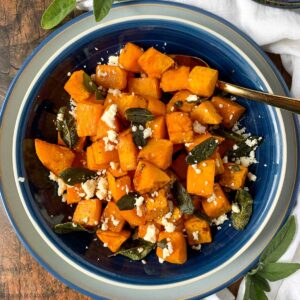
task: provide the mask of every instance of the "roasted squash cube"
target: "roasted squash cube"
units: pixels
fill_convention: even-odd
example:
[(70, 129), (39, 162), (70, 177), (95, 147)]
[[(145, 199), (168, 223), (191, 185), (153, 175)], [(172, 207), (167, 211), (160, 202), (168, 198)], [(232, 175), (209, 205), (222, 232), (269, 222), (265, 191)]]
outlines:
[(138, 229), (138, 238), (144, 239), (150, 242), (154, 243), (157, 241), (158, 237), (161, 227), (160, 225), (152, 222), (146, 222), (148, 223), (139, 226)]
[(128, 41), (122, 50), (119, 57), (119, 65), (123, 67), (125, 70), (136, 73), (140, 73), (143, 71), (142, 70), (138, 63), (138, 60), (144, 52), (142, 48)]
[(104, 169), (107, 167), (107, 164), (98, 164), (95, 162), (95, 158), (92, 145), (86, 148), (88, 149), (86, 151), (87, 155), (87, 168), (91, 170), (96, 171)]
[(244, 185), (248, 171), (248, 168), (241, 165), (239, 165), (232, 163), (225, 163), (224, 166), (224, 172), (220, 177), (220, 182), (219, 180), (220, 185), (227, 187), (231, 189), (236, 190), (244, 187)]
[(113, 149), (112, 151), (106, 151), (106, 149), (105, 142), (102, 140), (100, 140), (95, 142), (92, 145), (95, 162), (98, 165), (104, 165), (108, 167), (110, 164), (110, 162), (117, 162), (119, 161), (117, 149)]
[(86, 199), (88, 200), (83, 200), (78, 203), (73, 216), (73, 221), (75, 224), (79, 224), (83, 226), (97, 226), (99, 223), (101, 215), (102, 208), (102, 204), (100, 200), (98, 199)]
[(151, 128), (152, 134), (152, 138), (157, 139), (163, 139), (167, 138), (167, 130), (166, 126), (165, 117), (163, 116), (159, 117), (154, 119), (155, 120), (149, 121), (145, 124), (147, 128)]
[(145, 212), (145, 208), (143, 205), (141, 208), (142, 216), (138, 216), (137, 214), (137, 210), (136, 209), (128, 210), (124, 210), (120, 211), (120, 212), (123, 217), (128, 223), (131, 227), (134, 227), (142, 225), (146, 223)]
[(216, 152), (214, 156), (216, 169), (216, 175), (218, 175), (223, 174), (225, 169), (224, 168), (223, 164), (223, 160), (222, 160), (220, 155), (219, 152)]
[(170, 69), (163, 73), (160, 84), (160, 86), (164, 92), (170, 92), (187, 89), (188, 84), (188, 80), (189, 76), (190, 68), (185, 66), (181, 66), (175, 69)]
[(183, 264), (186, 262), (187, 258), (187, 252), (186, 241), (182, 232), (160, 232), (158, 239), (158, 241), (162, 241), (162, 240), (166, 239), (168, 243), (166, 249), (163, 249), (159, 247), (157, 247), (156, 252), (157, 256), (163, 260), (168, 262), (170, 263), (179, 264)]
[(182, 180), (186, 180), (187, 176), (187, 173), (188, 165), (186, 161), (186, 155), (185, 153), (181, 153), (173, 160), (172, 165), (172, 171), (173, 169), (179, 179)]
[(157, 195), (147, 195), (145, 200), (146, 204), (146, 216), (145, 216), (147, 220), (153, 220), (157, 218), (161, 218), (162, 217), (169, 212), (169, 207), (165, 189), (159, 189), (161, 190), (157, 191)]
[(213, 159), (205, 160), (195, 165), (189, 165), (187, 175), (187, 190), (189, 194), (194, 194), (205, 197), (209, 197), (212, 195), (213, 191), (215, 172), (215, 162)]
[(213, 104), (209, 101), (204, 101), (206, 102), (203, 102), (199, 105), (195, 107), (191, 113), (191, 118), (198, 121), (202, 124), (209, 124), (216, 125), (221, 123), (222, 121), (222, 116), (218, 113)]
[(187, 100), (191, 98), (193, 99), (198, 96), (197, 95), (193, 95), (190, 91), (186, 90), (181, 90), (183, 91), (179, 91), (176, 93), (174, 95), (168, 103), (167, 106), (167, 112), (173, 112), (177, 111), (188, 112), (188, 113), (192, 111), (196, 105), (197, 102), (193, 101), (189, 101)]
[(104, 65), (97, 65), (96, 70), (96, 74), (95, 79), (97, 84), (102, 87), (107, 88), (122, 90), (126, 88), (127, 84), (127, 72), (119, 67), (118, 66)]
[(163, 139), (150, 139), (145, 147), (144, 146), (138, 155), (138, 159), (147, 160), (161, 169), (165, 170), (166, 169), (171, 165), (172, 161), (173, 148), (173, 144), (169, 140)]
[(147, 109), (155, 116), (162, 116), (166, 114), (166, 106), (163, 102), (158, 99), (152, 97), (146, 96), (145, 97), (148, 101), (148, 105)]
[(104, 229), (114, 232), (121, 232), (125, 224), (125, 220), (121, 214), (120, 210), (119, 209), (116, 204), (112, 202), (108, 202), (103, 212), (102, 217), (104, 224), (106, 224), (107, 228), (107, 229), (103, 226), (101, 228), (103, 231)]
[(222, 123), (226, 128), (230, 128), (240, 119), (241, 115), (245, 112), (245, 108), (239, 104), (228, 99), (221, 97), (213, 97), (211, 102), (215, 107), (218, 112), (222, 117), (223, 118)]
[(211, 243), (212, 241), (210, 226), (208, 222), (202, 219), (201, 219), (194, 216), (183, 223), (188, 237), (188, 241), (189, 245), (196, 245), (206, 243)]
[(64, 88), (74, 101), (79, 102), (81, 102), (88, 99), (92, 94), (88, 91), (86, 89), (83, 83), (83, 74), (86, 73), (82, 70), (77, 71), (73, 72), (71, 76), (64, 86)]
[(97, 232), (96, 233), (98, 238), (103, 242), (104, 246), (109, 248), (111, 252), (116, 252), (121, 246), (130, 236), (130, 231), (124, 230), (117, 232), (107, 231), (97, 230)]
[(127, 171), (123, 171), (120, 166), (120, 163), (115, 162), (111, 162), (113, 163), (110, 163), (110, 168), (109, 166), (108, 170), (113, 176), (117, 178), (127, 175)]
[(188, 84), (188, 90), (189, 90), (193, 93), (203, 97), (208, 97), (212, 96), (213, 93), (218, 79), (218, 71), (214, 69), (209, 68), (200, 66), (195, 66), (191, 71), (189, 75)]
[(143, 55), (139, 58), (138, 62), (141, 67), (145, 72), (150, 77), (160, 78), (163, 73), (167, 70), (174, 65), (174, 63), (173, 59), (157, 50), (152, 47), (143, 53)]
[(187, 143), (192, 142), (193, 138), (192, 122), (188, 114), (186, 113), (178, 112), (174, 112), (172, 113), (168, 113), (166, 116), (166, 123), (170, 141), (174, 144)]
[(73, 186), (67, 186), (67, 190), (66, 197), (67, 204), (72, 204), (80, 202), (85, 195), (84, 191), (81, 186), (81, 184), (76, 184)]
[(126, 94), (124, 93), (120, 95), (117, 100), (118, 110), (120, 114), (124, 119), (125, 117), (125, 113), (127, 109), (132, 108), (147, 108), (147, 106), (148, 104), (146, 99), (138, 95), (132, 94)]
[(41, 162), (45, 167), (56, 175), (58, 175), (64, 170), (72, 166), (72, 164), (75, 158), (75, 155), (71, 149), (54, 144), (49, 143), (35, 138), (35, 150), (38, 157)]
[(109, 172), (107, 172), (107, 177), (108, 181), (109, 189), (114, 200), (115, 201), (117, 202), (119, 199), (130, 191), (131, 191), (131, 178), (127, 175), (122, 177), (116, 178)]
[(132, 93), (140, 95), (144, 97), (152, 97), (158, 99), (161, 97), (161, 91), (159, 85), (159, 80), (155, 78), (147, 77), (143, 78), (130, 78), (128, 82), (128, 89), (129, 93)]
[(185, 146), (187, 151), (189, 152), (195, 147), (203, 142), (209, 138), (213, 137), (212, 136), (209, 132), (205, 132), (205, 133), (198, 135), (194, 136), (194, 138), (192, 142), (190, 143), (186, 143)]
[(169, 183), (171, 179), (170, 178), (165, 172), (161, 170), (157, 167), (149, 162), (140, 160), (139, 162), (135, 172), (133, 181), (135, 189), (140, 193), (143, 194), (155, 191), (159, 189)]
[(104, 101), (104, 104), (103, 104), (105, 108), (108, 106), (110, 106), (112, 104), (117, 104), (118, 102), (118, 100), (121, 95), (122, 94), (117, 93), (117, 94), (110, 93), (108, 92)]

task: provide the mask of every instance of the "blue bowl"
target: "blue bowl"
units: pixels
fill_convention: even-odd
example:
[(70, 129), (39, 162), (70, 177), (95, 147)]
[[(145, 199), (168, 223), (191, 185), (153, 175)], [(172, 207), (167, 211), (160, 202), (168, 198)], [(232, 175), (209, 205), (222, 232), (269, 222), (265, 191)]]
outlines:
[[(83, 233), (64, 235), (56, 235), (52, 229), (55, 224), (67, 221), (74, 209), (61, 202), (56, 193), (56, 185), (48, 180), (49, 173), (38, 160), (34, 152), (33, 140), (37, 138), (55, 143), (58, 136), (53, 124), (58, 108), (70, 100), (63, 87), (68, 78), (67, 73), (83, 68), (89, 74), (93, 73), (98, 61), (107, 61), (108, 56), (116, 54), (128, 40), (145, 48), (153, 46), (162, 52), (187, 54), (200, 57), (208, 62), (210, 66), (219, 70), (221, 80), (257, 90), (267, 91), (271, 88), (256, 65), (262, 62), (268, 65), (267, 59), (251, 41), (250, 45), (258, 58), (255, 64), (246, 53), (222, 36), (188, 22), (181, 22), (177, 19), (164, 17), (145, 17), (111, 22), (96, 30), (86, 30), (85, 35), (73, 36), (73, 40), (63, 48), (46, 64), (42, 66), (37, 77), (27, 90), (26, 99), (21, 105), (16, 123), (13, 145), (14, 151), (13, 155), (15, 177), (21, 176), (27, 178), (23, 184), (17, 183), (20, 197), (31, 222), (39, 233), (55, 251), (89, 274), (93, 274), (111, 282), (148, 286), (154, 286), (180, 283), (198, 278), (222, 267), (239, 257), (253, 244), (266, 226), (276, 207), (283, 184), (283, 176), (286, 171), (288, 153), (285, 132), (285, 126), (294, 126), (288, 124), (284, 126), (281, 113), (277, 109), (244, 99), (237, 100), (248, 109), (241, 122), (253, 135), (263, 136), (264, 141), (257, 151), (256, 157), (260, 164), (250, 166), (250, 171), (256, 174), (257, 180), (249, 186), (254, 199), (253, 214), (249, 224), (244, 231), (237, 231), (232, 228), (229, 221), (222, 225), (222, 230), (213, 232), (213, 243), (202, 246), (201, 252), (189, 250), (188, 260), (184, 265), (160, 264), (154, 254), (150, 255), (146, 265), (139, 262), (133, 262), (121, 256), (109, 258), (110, 252), (90, 235)], [(290, 205), (291, 200), (282, 211), (283, 214), (274, 229), (278, 229)], [(91, 16), (87, 15), (76, 20), (78, 24)], [(211, 15), (201, 12), (202, 16), (214, 19)], [(223, 23), (235, 33), (227, 23), (215, 18), (219, 22)], [(279, 75), (271, 67), (277, 80)], [(49, 261), (45, 264), (50, 266), (50, 270), (54, 271)], [(248, 41), (241, 33), (239, 38)], [(59, 32), (49, 39), (59, 36)], [(60, 30), (67, 30), (68, 25)], [(48, 260), (44, 257), (41, 262)], [(271, 229), (270, 234), (275, 234)]]

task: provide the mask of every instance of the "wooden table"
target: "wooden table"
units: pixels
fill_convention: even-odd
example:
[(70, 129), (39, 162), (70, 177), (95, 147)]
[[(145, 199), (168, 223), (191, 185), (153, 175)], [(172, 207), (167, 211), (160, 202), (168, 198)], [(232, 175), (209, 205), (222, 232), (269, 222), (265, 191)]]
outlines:
[[(0, 204), (0, 299), (51, 299), (55, 300), (64, 299), (91, 299), (67, 287), (56, 279), (39, 265), (31, 256), (20, 242), (12, 228), (4, 211), (2, 204)], [(9, 84), (22, 64), (24, 60), (31, 52), (50, 32), (42, 30), (39, 24), (41, 15), (51, 0), (1, 0), (0, 6), (0, 104), (2, 104)], [(290, 79), (287, 73), (283, 70), (279, 56), (271, 55), (272, 59), (277, 65), (287, 81), (290, 85)], [(236, 295), (240, 280), (228, 288)]]

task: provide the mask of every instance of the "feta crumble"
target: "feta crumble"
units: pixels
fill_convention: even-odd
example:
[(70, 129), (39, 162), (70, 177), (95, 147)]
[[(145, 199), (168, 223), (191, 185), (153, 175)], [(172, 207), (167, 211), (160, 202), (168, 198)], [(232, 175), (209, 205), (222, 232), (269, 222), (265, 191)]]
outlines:
[(240, 213), (240, 209), (238, 204), (236, 203), (232, 203), (232, 212), (236, 213)]
[(94, 197), (96, 188), (97, 186), (97, 181), (94, 179), (90, 179), (83, 183), (81, 183), (81, 186), (84, 191), (86, 195), (86, 199), (92, 199), (90, 198)]
[(257, 176), (250, 172), (248, 172), (247, 176), (249, 180), (255, 182), (257, 178)]
[(201, 249), (201, 244), (197, 244), (199, 245), (194, 245), (193, 244), (192, 249), (200, 251)]
[(115, 118), (117, 111), (117, 106), (116, 104), (112, 104), (109, 108), (109, 109), (105, 111), (101, 118), (101, 120), (105, 122), (109, 127), (114, 129), (116, 127), (115, 124)]
[(98, 180), (96, 195), (98, 199), (102, 200), (106, 199), (108, 192), (108, 182), (106, 178), (102, 177), (101, 176)]
[(133, 125), (131, 128), (132, 132), (136, 132), (137, 130), (137, 126)]
[(222, 215), (217, 218), (213, 218), (212, 220), (212, 224), (219, 225), (223, 224), (227, 219), (228, 221), (228, 218), (226, 214), (224, 214)]
[(198, 168), (197, 164), (193, 164), (192, 167), (195, 171), (196, 174), (200, 174), (201, 173), (201, 169)]
[(186, 99), (187, 102), (194, 102), (198, 101), (198, 96), (196, 95), (189, 95)]
[(136, 208), (137, 216), (141, 217), (143, 215), (142, 212), (141, 207), (144, 201), (144, 197), (142, 196), (139, 197), (134, 199), (136, 200), (135, 204)]
[(146, 128), (145, 130), (144, 128), (143, 135), (144, 139), (146, 139), (152, 136), (152, 129), (150, 128)]
[(196, 120), (196, 121), (193, 122), (193, 130), (195, 133), (202, 134), (206, 132), (206, 127), (202, 125), (201, 124), (201, 123)]
[(58, 184), (58, 188), (57, 192), (58, 196), (62, 196), (65, 191), (66, 191), (67, 187), (67, 186), (62, 179), (58, 177), (53, 173), (50, 170), (49, 179), (53, 181), (54, 181)]
[(102, 221), (101, 230), (106, 231), (108, 230), (108, 224), (109, 218), (105, 218), (103, 222)]
[(156, 243), (156, 228), (154, 224), (151, 224), (147, 226), (147, 230), (145, 236), (144, 235), (143, 239), (152, 243)]
[(192, 232), (193, 238), (193, 240), (198, 241), (199, 239), (199, 231), (194, 231)]
[(214, 192), (210, 197), (205, 200), (209, 203), (210, 203), (214, 201), (216, 201), (217, 197), (216, 199), (216, 196)]
[(173, 223), (169, 222), (168, 221), (167, 219), (171, 217), (172, 213), (170, 211), (169, 213), (165, 215), (162, 219), (162, 224), (165, 228), (165, 231), (168, 232), (174, 232), (176, 228), (176, 227)]
[(163, 250), (163, 259), (164, 259), (170, 256), (173, 252), (173, 247), (171, 242), (168, 242), (166, 246)]
[(111, 93), (112, 95), (117, 97), (121, 95), (121, 91), (119, 89), (115, 89), (109, 88), (108, 91), (108, 93)]
[(109, 55), (108, 62), (107, 64), (113, 66), (118, 66), (119, 64), (119, 57), (117, 56), (112, 56), (114, 55), (110, 56)]

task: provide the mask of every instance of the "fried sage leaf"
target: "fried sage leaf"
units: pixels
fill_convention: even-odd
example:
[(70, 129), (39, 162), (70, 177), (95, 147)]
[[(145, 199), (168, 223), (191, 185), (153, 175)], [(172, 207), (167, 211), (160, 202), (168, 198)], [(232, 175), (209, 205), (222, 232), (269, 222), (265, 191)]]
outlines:
[(157, 242), (157, 247), (162, 248), (162, 249), (167, 248), (167, 243), (168, 243), (167, 239), (163, 239), (163, 240)]
[(92, 230), (89, 230), (82, 226), (78, 224), (74, 224), (73, 222), (65, 222), (67, 223), (56, 224), (54, 227), (54, 232), (58, 234), (66, 234), (74, 232), (82, 231), (90, 233), (94, 233), (96, 231)]
[(188, 214), (190, 215), (194, 213), (195, 208), (191, 197), (182, 184), (181, 184), (177, 181), (175, 181), (175, 182), (172, 189), (173, 194), (177, 202), (178, 206), (178, 207), (182, 213)]
[(103, 92), (99, 90), (97, 86), (89, 75), (85, 73), (83, 73), (83, 84), (87, 92), (88, 91), (90, 93), (95, 93), (96, 99), (99, 100), (104, 100), (105, 98), (105, 96)]
[(243, 189), (239, 189), (236, 194), (235, 201), (236, 202), (238, 203), (240, 208), (240, 212), (239, 213), (235, 213), (233, 212), (231, 217), (232, 219), (232, 223), (233, 227), (237, 230), (243, 230), (249, 222), (250, 218), (252, 214), (253, 204), (253, 200), (251, 196), (248, 192)]
[(143, 108), (130, 108), (125, 111), (125, 116), (128, 121), (139, 124), (143, 125), (147, 124), (145, 123), (152, 120), (155, 118), (153, 114), (148, 110)]
[(97, 173), (88, 169), (84, 168), (76, 167), (72, 167), (66, 169), (59, 174), (59, 176), (65, 183), (69, 185), (73, 185), (87, 181), (87, 180), (95, 178), (97, 175)]
[(144, 136), (144, 126), (140, 124), (136, 123), (132, 123), (131, 128), (132, 137), (134, 142), (137, 147), (142, 147), (146, 146), (147, 142), (147, 140)]
[(131, 260), (138, 261), (143, 259), (144, 258), (155, 248), (156, 244), (152, 243), (149, 242), (142, 239), (138, 239), (134, 240), (130, 240), (124, 243), (118, 251), (112, 255), (110, 256), (122, 255), (127, 257), (131, 259)]
[(211, 133), (215, 134), (213, 135), (221, 136), (225, 138), (233, 140), (237, 142), (241, 142), (245, 140), (245, 138), (243, 136), (236, 133), (232, 131), (228, 130), (224, 128), (213, 128), (212, 130), (211, 128)]
[(130, 210), (135, 208), (136, 198), (138, 198), (140, 196), (139, 194), (134, 192), (131, 192), (121, 197), (116, 204), (120, 210)]
[(59, 110), (56, 121), (57, 125), (58, 133), (59, 131), (60, 136), (66, 145), (70, 148), (74, 148), (77, 144), (79, 140), (79, 138), (77, 134), (76, 122), (74, 118), (69, 112), (68, 108), (64, 106), (59, 109)]
[(211, 223), (211, 218), (204, 214), (198, 211), (196, 211), (195, 213), (194, 211), (194, 216), (195, 216), (200, 219), (207, 221), (209, 223)]
[(199, 163), (204, 160), (210, 157), (214, 152), (218, 145), (218, 143), (216, 139), (212, 137), (211, 137), (194, 147), (186, 158), (187, 163), (191, 165)]

